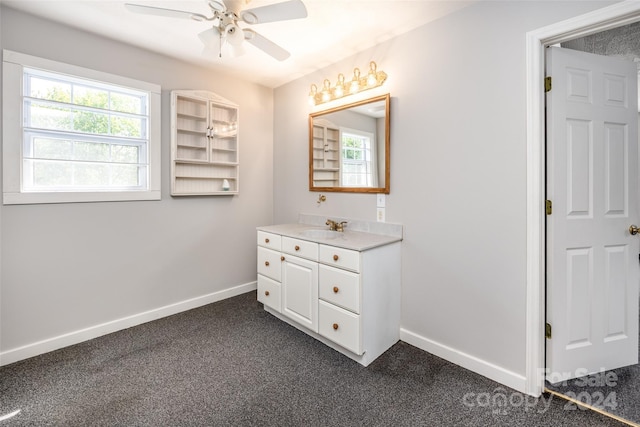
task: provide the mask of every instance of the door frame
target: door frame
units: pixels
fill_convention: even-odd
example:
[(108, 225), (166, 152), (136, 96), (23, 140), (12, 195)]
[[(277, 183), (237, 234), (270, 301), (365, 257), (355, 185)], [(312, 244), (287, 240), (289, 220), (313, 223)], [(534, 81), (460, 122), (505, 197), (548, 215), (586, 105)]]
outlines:
[(527, 269), (526, 292), (526, 372), (525, 393), (535, 396), (540, 396), (544, 390), (545, 356), (545, 337), (544, 333), (546, 296), (545, 291), (546, 262), (545, 255), (546, 240), (545, 211), (546, 161), (545, 138), (545, 95), (544, 88), (545, 66), (545, 48), (554, 44), (640, 21), (640, 1), (624, 1), (607, 7), (526, 33), (526, 89), (527, 155)]

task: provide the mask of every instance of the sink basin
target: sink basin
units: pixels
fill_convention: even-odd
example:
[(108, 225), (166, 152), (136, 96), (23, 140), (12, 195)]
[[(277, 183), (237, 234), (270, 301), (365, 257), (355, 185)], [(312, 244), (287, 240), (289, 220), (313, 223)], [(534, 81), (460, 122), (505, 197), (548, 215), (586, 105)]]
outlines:
[(308, 229), (301, 232), (300, 234), (305, 237), (312, 238), (333, 239), (343, 234), (342, 233), (335, 231), (324, 229)]

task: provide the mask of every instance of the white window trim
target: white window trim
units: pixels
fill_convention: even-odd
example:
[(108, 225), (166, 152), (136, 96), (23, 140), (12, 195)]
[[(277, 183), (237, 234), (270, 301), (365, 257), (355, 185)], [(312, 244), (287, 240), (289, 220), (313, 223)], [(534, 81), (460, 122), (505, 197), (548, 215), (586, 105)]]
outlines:
[[(161, 200), (161, 87), (158, 85), (124, 77), (15, 52), (4, 49), (3, 54), (3, 126), (2, 143), (3, 165), (3, 204), (24, 204), (93, 202), (148, 200)], [(21, 192), (22, 148), (22, 134), (23, 116), (22, 99), (24, 79), (23, 72), (24, 67), (41, 69), (131, 88), (149, 93), (149, 190), (122, 191), (26, 192)]]
[[(340, 127), (340, 133), (339, 137), (340, 145), (339, 153), (340, 161), (340, 170), (343, 171), (343, 152), (342, 137), (344, 133), (368, 138), (370, 143), (369, 151), (370, 157), (370, 168), (369, 175), (371, 175), (372, 185), (364, 185), (364, 187), (378, 187), (377, 178), (377, 156), (376, 149), (377, 145), (376, 141), (375, 134), (371, 132), (362, 130), (344, 127)], [(342, 183), (344, 172), (340, 172), (340, 186), (344, 185), (346, 188), (350, 188), (363, 187), (361, 186), (348, 186)]]

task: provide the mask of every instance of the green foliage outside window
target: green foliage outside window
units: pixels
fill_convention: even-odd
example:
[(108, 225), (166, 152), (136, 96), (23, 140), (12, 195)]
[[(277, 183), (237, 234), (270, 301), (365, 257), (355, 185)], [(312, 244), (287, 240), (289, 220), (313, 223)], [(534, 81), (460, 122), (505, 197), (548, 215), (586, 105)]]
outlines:
[[(142, 114), (142, 103), (139, 97), (100, 89), (32, 77), (30, 97), (52, 102), (41, 102), (35, 101), (29, 102), (32, 126), (47, 129), (75, 131), (93, 134), (139, 138), (143, 137), (143, 123), (140, 117), (131, 116), (127, 114)], [(73, 106), (89, 107), (89, 109), (77, 108)]]
[(342, 150), (343, 154), (341, 158), (349, 160), (363, 160), (363, 150), (365, 149), (364, 144), (362, 138), (357, 138), (353, 136), (344, 134), (342, 138)]

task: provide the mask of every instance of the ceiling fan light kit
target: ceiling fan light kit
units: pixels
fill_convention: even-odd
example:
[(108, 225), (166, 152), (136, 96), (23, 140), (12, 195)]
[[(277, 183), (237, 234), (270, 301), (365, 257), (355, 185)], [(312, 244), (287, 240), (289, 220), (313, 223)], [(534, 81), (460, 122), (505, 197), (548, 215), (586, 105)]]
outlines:
[(231, 0), (208, 0), (207, 4), (211, 10), (212, 16), (208, 17), (198, 13), (128, 3), (124, 5), (131, 12), (160, 16), (195, 20), (199, 22), (207, 21), (212, 22), (212, 27), (198, 34), (198, 38), (204, 43), (206, 54), (215, 53), (222, 58), (223, 45), (228, 45), (228, 51), (232, 57), (243, 55), (246, 51), (244, 45), (244, 40), (279, 61), (283, 61), (289, 57), (290, 53), (280, 46), (251, 29), (244, 29), (237, 25), (239, 21), (252, 25), (303, 18), (307, 18), (307, 10), (302, 0), (290, 0), (279, 3), (239, 11), (233, 9), (238, 2)]
[(368, 90), (381, 86), (386, 81), (387, 75), (384, 71), (378, 71), (376, 62), (371, 61), (369, 65), (369, 72), (364, 76), (362, 76), (359, 68), (354, 68), (353, 76), (350, 82), (345, 83), (345, 77), (341, 72), (338, 76), (336, 84), (333, 88), (329, 79), (325, 79), (322, 88), (319, 92), (317, 84), (312, 84), (309, 93), (309, 102), (311, 106), (314, 106)]

